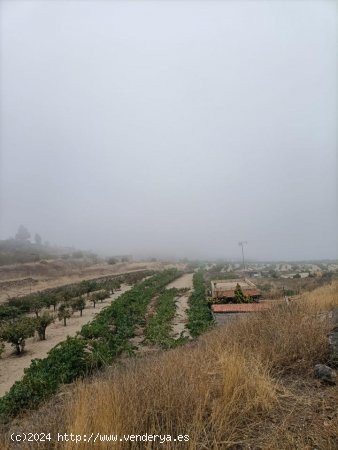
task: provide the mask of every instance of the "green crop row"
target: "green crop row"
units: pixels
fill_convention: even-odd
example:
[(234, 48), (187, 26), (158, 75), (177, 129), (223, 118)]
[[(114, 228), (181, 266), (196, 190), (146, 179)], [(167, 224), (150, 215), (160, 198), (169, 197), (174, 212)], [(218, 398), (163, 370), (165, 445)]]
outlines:
[(0, 417), (4, 421), (19, 414), (22, 410), (34, 408), (57, 391), (60, 385), (71, 382), (78, 378), (89, 374), (103, 365), (112, 362), (115, 357), (124, 351), (132, 350), (129, 340), (134, 334), (135, 325), (145, 325), (145, 314), (150, 300), (163, 289), (165, 285), (177, 278), (180, 274), (175, 268), (154, 275), (135, 286), (123, 294), (109, 306), (101, 311), (91, 323), (84, 325), (76, 337), (69, 337), (51, 350), (46, 358), (32, 360), (30, 367), (26, 369), (22, 380), (16, 382), (6, 394), (0, 400)]
[(145, 338), (152, 344), (158, 345), (164, 348), (169, 348), (174, 346), (176, 342), (174, 338), (170, 336), (172, 329), (171, 323), (175, 315), (176, 309), (176, 304), (175, 300), (178, 293), (177, 289), (173, 288), (165, 291), (159, 297), (155, 314), (151, 318), (148, 322), (145, 331)]
[(196, 337), (208, 330), (213, 324), (213, 320), (206, 296), (206, 288), (202, 272), (196, 272), (193, 277), (193, 286), (194, 290), (189, 299), (188, 322), (187, 326), (190, 331), (192, 337)]

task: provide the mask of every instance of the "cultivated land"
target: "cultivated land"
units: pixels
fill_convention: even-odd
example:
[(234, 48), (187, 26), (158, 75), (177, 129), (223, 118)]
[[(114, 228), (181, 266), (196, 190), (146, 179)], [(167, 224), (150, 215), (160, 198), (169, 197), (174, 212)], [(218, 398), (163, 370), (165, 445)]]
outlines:
[[(192, 285), (193, 275), (192, 273), (187, 273), (178, 278), (166, 286), (167, 290), (174, 288), (179, 289), (187, 289), (187, 293), (176, 297), (175, 302), (176, 310), (175, 315), (172, 321), (169, 325), (171, 328), (171, 335), (174, 340), (180, 337), (182, 332), (182, 337), (190, 337), (190, 333), (186, 328), (188, 321), (187, 313), (188, 307), (188, 300), (193, 287)], [(157, 313), (157, 308), (159, 297), (155, 296), (149, 304), (147, 310), (144, 327), (137, 327), (136, 334), (130, 341), (134, 347), (137, 355), (143, 355), (147, 353), (159, 352), (159, 347), (150, 344), (146, 342), (145, 332), (145, 328), (150, 319)]]
[[(275, 308), (246, 317), (226, 326), (220, 326), (186, 345), (166, 351), (160, 349), (188, 341), (173, 342), (189, 324), (195, 336), (209, 329), (203, 277), (200, 272), (193, 279), (193, 274), (186, 274), (151, 291), (148, 298), (145, 290), (137, 291), (136, 297), (130, 296), (129, 314), (133, 321), (131, 340), (122, 328), (129, 325), (125, 314), (127, 302), (121, 303), (121, 309), (115, 309), (113, 322), (102, 321), (102, 331), (120, 328), (129, 343), (137, 344), (137, 358), (130, 358), (131, 353), (125, 352), (101, 373), (62, 388), (61, 392), (48, 401), (37, 411), (32, 411), (8, 425), (3, 430), (4, 449), (22, 449), (9, 442), (10, 432), (40, 432), (86, 434), (137, 434), (189, 435), (189, 442), (160, 444), (163, 449), (258, 450), (335, 450), (338, 446), (338, 387), (322, 384), (312, 376), (315, 363), (328, 363), (328, 333), (332, 327), (332, 310), (338, 307), (338, 283), (334, 282), (297, 296), (290, 304), (275, 302)], [(88, 443), (54, 442), (27, 444), (26, 449), (50, 449), (83, 450), (92, 448)], [(130, 441), (116, 444), (113, 448), (133, 450), (147, 448), (144, 442)], [(96, 445), (97, 449), (109, 450), (113, 444), (99, 441)], [(153, 333), (145, 340), (145, 334), (151, 324)], [(183, 295), (172, 289), (189, 289)]]
[(9, 297), (21, 296), (51, 288), (53, 288), (79, 282), (85, 279), (88, 280), (106, 276), (115, 275), (130, 272), (144, 270), (160, 270), (173, 265), (156, 262), (138, 262), (132, 263), (124, 262), (111, 265), (105, 263), (95, 264), (91, 264), (81, 261), (72, 261), (55, 260), (51, 261), (44, 261), (37, 263), (33, 263), (17, 264), (5, 266), (0, 266), (0, 303), (4, 303)]
[(81, 317), (79, 312), (74, 313), (67, 321), (67, 325), (63, 326), (63, 321), (57, 320), (47, 327), (46, 336), (46, 340), (40, 341), (37, 336), (26, 339), (26, 351), (19, 357), (14, 353), (14, 349), (8, 344), (6, 344), (6, 350), (2, 355), (0, 362), (0, 397), (4, 395), (16, 381), (21, 379), (24, 373), (24, 369), (30, 365), (32, 359), (37, 358), (43, 358), (47, 356), (48, 351), (60, 342), (64, 341), (69, 336), (74, 336), (81, 328), (85, 324), (93, 320), (96, 315), (113, 301), (117, 299), (121, 294), (129, 290), (132, 286), (122, 285), (121, 289), (102, 302), (98, 302), (94, 308), (88, 300), (86, 307), (83, 311)]
[[(127, 273), (112, 279), (106, 279), (87, 285), (72, 286), (72, 291), (68, 289), (62, 291), (65, 297), (72, 293), (76, 295), (80, 286), (85, 287), (89, 286), (94, 292), (89, 299), (96, 295), (95, 290), (102, 288), (116, 290), (116, 280), (126, 280), (127, 283), (136, 282), (134, 286), (117, 296), (88, 323), (81, 327), (80, 331), (73, 337), (69, 337), (53, 347), (45, 358), (35, 358), (27, 369), (22, 379), (16, 383), (11, 388), (0, 400), (1, 420), (6, 422), (8, 418), (13, 417), (28, 408), (37, 407), (42, 401), (47, 399), (66, 383), (70, 383), (80, 377), (94, 372), (112, 362), (120, 355), (130, 356), (133, 352), (132, 337), (136, 335), (136, 329), (151, 317), (156, 309), (157, 299), (161, 299), (163, 312), (167, 311), (165, 303), (163, 311), (163, 301), (175, 294), (175, 289), (165, 290), (164, 288), (172, 281), (179, 277), (181, 272), (173, 268), (145, 276), (147, 271)], [(104, 296), (107, 291), (101, 291)]]
[[(217, 328), (190, 345), (159, 354), (125, 360), (123, 364), (115, 365), (98, 377), (69, 387), (63, 394), (47, 404), (39, 411), (12, 426), (11, 430), (42, 432), (48, 429), (51, 433), (98, 434), (158, 434), (176, 436), (180, 434), (190, 435), (187, 443), (167, 442), (160, 448), (198, 450), (203, 448), (213, 450), (229, 449), (258, 450), (335, 450), (338, 446), (338, 386), (323, 385), (312, 376), (314, 364), (327, 360), (327, 333), (330, 328), (330, 311), (338, 306), (337, 283), (303, 295), (301, 299), (288, 307), (284, 305), (237, 322), (229, 326)], [(25, 448), (80, 450), (91, 449), (87, 443), (54, 443), (40, 443)], [(134, 450), (147, 448), (142, 441), (115, 443), (113, 448)], [(112, 443), (99, 441), (95, 448), (107, 450), (112, 448)], [(21, 448), (8, 444), (7, 449)]]

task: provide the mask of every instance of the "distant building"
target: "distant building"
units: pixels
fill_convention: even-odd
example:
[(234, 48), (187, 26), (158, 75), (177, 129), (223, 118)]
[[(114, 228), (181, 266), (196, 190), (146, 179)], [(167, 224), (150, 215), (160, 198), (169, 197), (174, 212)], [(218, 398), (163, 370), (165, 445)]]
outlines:
[(211, 281), (211, 296), (215, 303), (230, 303), (235, 301), (235, 291), (237, 284), (239, 284), (245, 296), (257, 301), (261, 296), (261, 292), (257, 288), (254, 283), (246, 279), (236, 279), (234, 280), (217, 280)]

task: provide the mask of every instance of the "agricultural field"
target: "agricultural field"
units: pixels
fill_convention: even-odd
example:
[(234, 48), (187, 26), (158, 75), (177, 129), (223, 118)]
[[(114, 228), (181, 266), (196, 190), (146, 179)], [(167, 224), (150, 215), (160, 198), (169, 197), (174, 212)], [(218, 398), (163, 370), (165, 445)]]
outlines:
[[(85, 309), (78, 309), (69, 317), (60, 316), (60, 320), (47, 326), (45, 342), (36, 338), (28, 338), (23, 356), (9, 355), (8, 343), (1, 363), (27, 361), (25, 373), (19, 370), (16, 384), (12, 378), (8, 385), (9, 390), (0, 400), (1, 431), (3, 440), (9, 444), (6, 450), (17, 448), (8, 442), (9, 433), (18, 425), (38, 431), (43, 427), (64, 432), (74, 431), (84, 434), (85, 423), (101, 432), (112, 427), (107, 411), (113, 409), (120, 424), (117, 431), (126, 432), (125, 423), (133, 430), (140, 427), (149, 433), (158, 421), (166, 434), (177, 433), (182, 429), (192, 437), (191, 449), (197, 449), (200, 442), (212, 448), (216, 442), (226, 440), (228, 449), (233, 439), (242, 442), (241, 429), (252, 421), (259, 425), (256, 430), (248, 428), (248, 444), (254, 439), (267, 449), (281, 437), (275, 429), (271, 439), (265, 432), (261, 421), (283, 414), (284, 403), (297, 396), (299, 405), (304, 397), (294, 380), (299, 376), (306, 377), (307, 391), (314, 390), (309, 372), (311, 364), (325, 361), (327, 350), (321, 354), (329, 324), (326, 318), (337, 303), (337, 285), (332, 284), (298, 296), (298, 301), (287, 309), (281, 305), (252, 317), (237, 321), (231, 325), (215, 327), (207, 300), (208, 272), (200, 270), (190, 273), (183, 273), (174, 268), (159, 272), (137, 271), (114, 277), (107, 277), (47, 290), (48, 295), (40, 295), (40, 300), (57, 297), (56, 311), (67, 301), (78, 305), (78, 298), (85, 298)], [(45, 311), (54, 311), (53, 301), (49, 300), (50, 308), (40, 308), (36, 293), (26, 296), (12, 299), (0, 308), (0, 317), (16, 313), (18, 318), (27, 317), (34, 319)], [(208, 428), (207, 435), (199, 435), (202, 419), (188, 413), (192, 405), (204, 415)], [(266, 340), (276, 331), (284, 342), (285, 352), (276, 341), (269, 350)], [(299, 329), (292, 328), (300, 321), (303, 325), (304, 338), (295, 344), (292, 339), (299, 338)], [(149, 399), (138, 402), (135, 395), (141, 391), (148, 392)], [(133, 418), (123, 415), (121, 408), (129, 412), (133, 403), (136, 409)], [(307, 340), (317, 335), (318, 345), (309, 348)], [(336, 395), (333, 388), (326, 404), (331, 407)], [(248, 410), (242, 411), (238, 409), (241, 399), (245, 399)], [(41, 443), (37, 449), (64, 448), (55, 443), (50, 448)], [(53, 335), (58, 330), (62, 333), (58, 346)], [(91, 397), (96, 412), (94, 417), (88, 405)], [(164, 415), (156, 416), (157, 408), (149, 405), (157, 403)], [(255, 385), (244, 379), (254, 373)], [(320, 398), (311, 392), (313, 406)], [(317, 322), (314, 315), (319, 313), (325, 318)], [(221, 383), (224, 387), (222, 396), (216, 383)], [(298, 413), (309, 415), (308, 410), (304, 411), (299, 407)], [(332, 432), (327, 438), (335, 443)], [(15, 375), (15, 364), (9, 370)], [(274, 280), (267, 280), (272, 289)], [(294, 439), (291, 432), (285, 439)], [(34, 353), (41, 343), (40, 353)], [(155, 392), (148, 390), (151, 383)], [(236, 385), (241, 380), (241, 389)], [(50, 407), (56, 401), (57, 407)]]
[[(119, 339), (103, 345), (100, 351), (110, 362), (120, 361), (103, 367), (101, 374), (94, 371), (92, 378), (80, 377), (81, 381), (64, 388), (61, 395), (48, 399), (53, 392), (44, 397), (42, 406), (17, 420), (3, 425), (2, 434), (7, 450), (16, 448), (8, 441), (8, 435), (20, 425), (20, 429), (40, 432), (47, 429), (53, 432), (85, 434), (94, 432), (104, 434), (113, 428), (116, 433), (126, 433), (130, 430), (142, 430), (150, 434), (158, 427), (166, 434), (186, 433), (191, 438), (186, 448), (197, 450), (201, 444), (207, 448), (217, 448), (218, 442), (226, 442), (225, 448), (233, 449), (234, 443), (247, 450), (254, 444), (265, 450), (273, 448), (294, 448), (305, 449), (309, 441), (313, 448), (334, 449), (337, 444), (337, 419), (336, 415), (337, 387), (324, 385), (312, 377), (314, 364), (327, 362), (327, 338), (332, 310), (338, 306), (337, 284), (328, 285), (303, 294), (299, 300), (287, 308), (283, 305), (227, 326), (213, 329), (205, 309), (204, 282), (202, 274), (198, 273), (180, 276), (176, 274), (176, 281), (168, 283), (169, 274), (164, 278), (149, 278), (125, 293), (108, 308), (103, 310), (92, 323), (82, 329), (81, 333), (86, 343), (96, 341), (99, 336), (106, 336), (108, 342), (112, 326), (120, 327)], [(195, 341), (173, 348), (162, 341), (175, 315), (173, 306), (183, 280), (193, 280), (194, 289), (189, 292), (188, 326), (192, 334), (197, 336), (209, 331)], [(158, 329), (160, 323), (159, 333), (155, 332), (144, 345), (157, 346), (158, 352), (145, 352), (138, 358), (131, 358), (133, 327), (142, 327), (145, 332)], [(69, 340), (63, 350), (86, 372), (88, 360), (83, 360), (82, 341)], [(13, 408), (18, 398), (13, 396), (3, 399), (0, 408)], [(26, 374), (24, 383), (33, 382), (36, 370), (44, 368), (38, 365)], [(37, 448), (46, 450), (50, 448), (63, 449), (63, 444), (54, 442), (53, 446), (41, 442)], [(68, 381), (79, 376), (73, 372), (75, 367), (66, 364)], [(140, 444), (125, 443), (119, 448), (140, 449)], [(129, 303), (128, 318), (121, 312)], [(100, 450), (109, 448), (101, 441), (97, 446)], [(57, 352), (50, 355), (55, 360), (60, 357)], [(75, 443), (69, 443), (67, 448), (76, 449)], [(172, 443), (168, 448), (182, 448)], [(117, 360), (118, 354), (125, 356)]]
[[(37, 302), (46, 299), (50, 299), (57, 295), (60, 303), (58, 317), (66, 325), (71, 319), (71, 314), (64, 314), (73, 304), (78, 305), (78, 298), (84, 295), (87, 302), (91, 301), (95, 307), (105, 300), (110, 299), (112, 291), (120, 290), (122, 282), (131, 284), (137, 282), (129, 291), (127, 286), (123, 287), (124, 292), (115, 292), (116, 297), (111, 299), (109, 305), (101, 308), (97, 315), (90, 321), (86, 321), (83, 312), (86, 308), (76, 306), (76, 310), (80, 310), (84, 323), (73, 337), (68, 336), (48, 352), (46, 357), (41, 359), (34, 359), (31, 364), (24, 372), (24, 377), (15, 383), (0, 401), (0, 413), (3, 419), (18, 414), (22, 407), (33, 407), (52, 394), (63, 384), (90, 373), (109, 363), (121, 353), (133, 353), (133, 346), (130, 341), (134, 335), (135, 327), (144, 324), (147, 309), (153, 298), (160, 294), (164, 287), (180, 275), (177, 269), (171, 269), (149, 276), (149, 272), (129, 273), (117, 278), (82, 282), (77, 286), (73, 286), (71, 291), (67, 287), (48, 294), (40, 294), (40, 297), (30, 296), (23, 298), (15, 299), (7, 305), (2, 307), (4, 315), (16, 313), (17, 317), (3, 321), (1, 328), (2, 338), (13, 344), (17, 349), (16, 353), (23, 353), (23, 341), (34, 333), (23, 335), (23, 339), (5, 337), (4, 330), (13, 328), (29, 320), (34, 323), (44, 316), (42, 303)], [(35, 318), (26, 317), (33, 312), (37, 313)], [(14, 381), (8, 374), (7, 385)], [(25, 362), (31, 361), (28, 353)], [(17, 368), (16, 375), (23, 373)]]
[[(94, 264), (90, 261), (82, 260), (66, 260), (58, 259), (56, 260), (44, 260), (37, 262), (22, 263), (0, 266), (0, 303), (4, 302), (10, 297), (28, 295), (28, 294), (60, 286), (77, 283), (84, 279), (95, 279), (101, 277), (116, 275), (128, 272), (144, 270), (160, 270), (174, 266), (172, 265), (159, 262), (118, 262), (115, 264), (109, 264), (105, 262), (101, 262)], [(182, 264), (176, 267), (183, 268)]]
[(62, 321), (56, 320), (47, 327), (45, 340), (40, 340), (38, 336), (31, 337), (26, 340), (26, 351), (19, 357), (13, 353), (13, 348), (7, 343), (5, 350), (0, 359), (0, 397), (8, 391), (15, 381), (21, 379), (24, 373), (24, 369), (30, 365), (32, 359), (39, 358), (45, 358), (50, 350), (60, 342), (64, 341), (68, 336), (72, 337), (87, 323), (93, 320), (97, 314), (111, 302), (117, 299), (123, 293), (131, 289), (131, 285), (122, 284), (120, 289), (112, 294), (101, 302), (99, 301), (94, 308), (92, 304), (88, 299), (82, 313), (79, 311), (74, 312), (67, 322), (65, 327)]

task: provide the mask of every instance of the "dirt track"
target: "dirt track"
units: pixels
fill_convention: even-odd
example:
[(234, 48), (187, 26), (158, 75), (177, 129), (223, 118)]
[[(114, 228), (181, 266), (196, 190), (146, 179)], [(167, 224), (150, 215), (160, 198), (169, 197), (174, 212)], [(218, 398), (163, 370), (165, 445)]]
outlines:
[(176, 305), (177, 307), (175, 316), (172, 324), (173, 328), (173, 337), (178, 338), (181, 334), (184, 336), (190, 337), (190, 332), (186, 329), (186, 325), (188, 320), (187, 316), (188, 304), (188, 300), (192, 290), (193, 286), (193, 273), (188, 273), (190, 274), (185, 274), (181, 277), (169, 284), (166, 288), (175, 288), (179, 289), (184, 288), (189, 288), (189, 291), (185, 295), (178, 297)]

